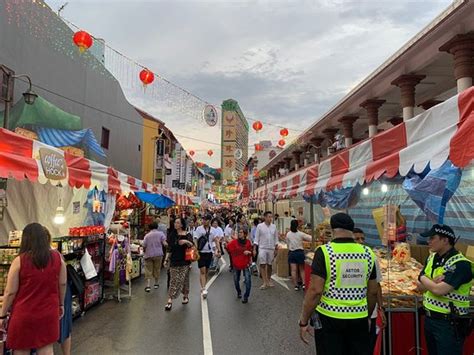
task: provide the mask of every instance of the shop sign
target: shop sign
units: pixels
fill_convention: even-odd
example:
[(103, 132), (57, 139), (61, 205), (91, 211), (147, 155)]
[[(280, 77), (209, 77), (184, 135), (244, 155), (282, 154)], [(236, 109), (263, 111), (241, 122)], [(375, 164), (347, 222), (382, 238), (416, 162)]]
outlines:
[(41, 163), (46, 178), (52, 180), (62, 180), (66, 178), (67, 174), (67, 166), (63, 155), (53, 150), (45, 148), (41, 148), (39, 151)]
[(217, 111), (215, 107), (211, 105), (206, 105), (203, 111), (203, 118), (208, 125), (212, 127), (216, 125), (218, 120), (218, 116)]
[(168, 176), (172, 174), (172, 169), (166, 169), (166, 175), (168, 175)]
[(157, 155), (160, 156), (164, 156), (164, 153), (165, 143), (163, 139), (159, 139), (157, 142)]

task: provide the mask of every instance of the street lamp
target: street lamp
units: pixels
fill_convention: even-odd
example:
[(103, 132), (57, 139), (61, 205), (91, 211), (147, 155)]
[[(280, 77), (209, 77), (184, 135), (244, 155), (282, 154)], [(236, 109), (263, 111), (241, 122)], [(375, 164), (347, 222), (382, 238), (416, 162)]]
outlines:
[(38, 96), (32, 89), (32, 85), (31, 78), (27, 75), (23, 74), (15, 75), (11, 74), (9, 70), (3, 65), (0, 65), (1, 70), (6, 77), (6, 97), (2, 99), (5, 101), (4, 119), (3, 124), (3, 128), (8, 129), (8, 124), (10, 107), (9, 103), (13, 100), (10, 99), (10, 89), (11, 79), (24, 78), (28, 80), (29, 87), (26, 92), (23, 93), (23, 97), (26, 104), (30, 105), (34, 104), (35, 101)]

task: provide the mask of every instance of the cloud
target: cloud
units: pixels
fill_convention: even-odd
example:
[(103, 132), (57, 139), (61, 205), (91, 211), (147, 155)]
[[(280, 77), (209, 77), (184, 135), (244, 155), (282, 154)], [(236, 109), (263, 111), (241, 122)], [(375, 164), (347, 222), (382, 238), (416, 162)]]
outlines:
[[(227, 98), (235, 98), (249, 117), (288, 127), (292, 139), (327, 111), (354, 86), (368, 75), (450, 4), (449, 0), (354, 1), (338, 0), (304, 1), (246, 1), (100, 1), (84, 0), (70, 3), (63, 13), (65, 17), (107, 41), (110, 45), (207, 101), (218, 105)], [(220, 142), (220, 129), (206, 127), (204, 123), (181, 112), (146, 93), (126, 90), (131, 99), (164, 121), (176, 134)], [(267, 125), (261, 135), (251, 134), (251, 143), (261, 139), (278, 139), (278, 128)], [(207, 150), (212, 146), (187, 139), (181, 139), (186, 148)], [(219, 165), (218, 148), (214, 146), (215, 156), (210, 160), (204, 153), (201, 159)], [(62, 1), (47, 1), (56, 9)], [(178, 105), (184, 98), (174, 100)]]

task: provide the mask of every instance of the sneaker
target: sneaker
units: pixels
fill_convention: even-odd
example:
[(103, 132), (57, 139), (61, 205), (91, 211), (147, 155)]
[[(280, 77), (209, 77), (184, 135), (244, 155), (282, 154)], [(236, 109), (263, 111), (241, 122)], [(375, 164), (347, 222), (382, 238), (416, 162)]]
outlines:
[(238, 299), (241, 299), (242, 297), (241, 293), (240, 295), (239, 293), (237, 296)]
[(145, 290), (145, 292), (149, 293), (151, 290), (151, 288), (150, 287), (146, 287)]
[(202, 296), (205, 300), (207, 298), (208, 294), (208, 293), (207, 289), (203, 289), (205, 290), (202, 290)]
[(248, 303), (248, 299), (243, 299), (242, 302), (243, 304), (247, 304)]
[(159, 284), (155, 284), (154, 287), (154, 289), (158, 289), (159, 288)]
[(299, 286), (295, 286), (294, 289), (295, 291), (299, 291), (300, 289), (300, 287)]

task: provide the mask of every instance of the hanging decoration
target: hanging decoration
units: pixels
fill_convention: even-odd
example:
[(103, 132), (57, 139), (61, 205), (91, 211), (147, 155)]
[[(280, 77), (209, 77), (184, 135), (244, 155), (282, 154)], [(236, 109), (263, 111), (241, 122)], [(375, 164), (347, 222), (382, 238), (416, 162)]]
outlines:
[(285, 146), (286, 142), (284, 139), (280, 139), (278, 142), (278, 145), (281, 147)]
[(213, 150), (208, 150), (207, 155), (208, 153), (208, 155), (210, 158), (213, 154)]
[(195, 151), (193, 150), (192, 149), (189, 153), (189, 154), (192, 158), (195, 154)]
[(257, 151), (261, 151), (263, 150), (263, 146), (259, 143), (255, 144), (255, 150)]
[(280, 135), (283, 137), (287, 137), (289, 133), (288, 129), (286, 128), (284, 128), (280, 130)]
[(143, 85), (145, 89), (147, 85), (151, 84), (154, 80), (154, 73), (149, 70), (145, 68), (140, 72), (139, 77)]
[(257, 121), (253, 123), (252, 128), (258, 133), (261, 129), (262, 131), (263, 125), (261, 121)]
[(80, 53), (83, 53), (90, 48), (93, 44), (93, 39), (91, 35), (87, 32), (82, 30), (76, 32), (73, 37), (73, 41), (75, 45), (79, 48)]
[(242, 158), (243, 154), (242, 149), (239, 149), (239, 148), (235, 150), (234, 153), (234, 158), (238, 160)]
[(203, 117), (205, 121), (208, 125), (212, 127), (216, 125), (218, 120), (218, 116), (216, 108), (212, 105), (209, 104), (205, 106), (203, 112)]

